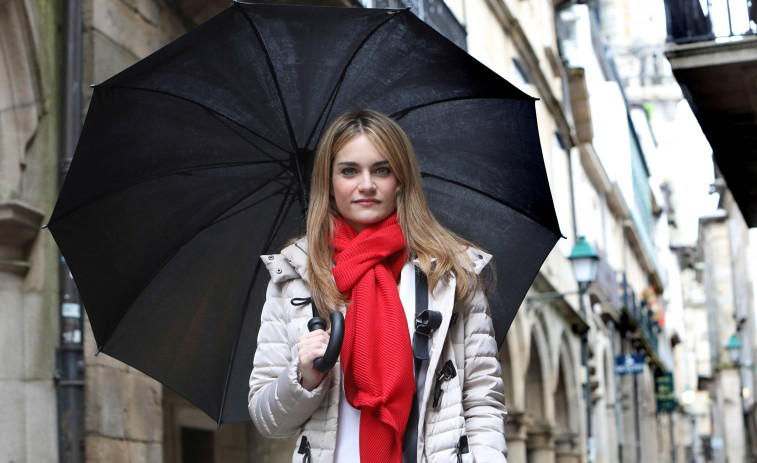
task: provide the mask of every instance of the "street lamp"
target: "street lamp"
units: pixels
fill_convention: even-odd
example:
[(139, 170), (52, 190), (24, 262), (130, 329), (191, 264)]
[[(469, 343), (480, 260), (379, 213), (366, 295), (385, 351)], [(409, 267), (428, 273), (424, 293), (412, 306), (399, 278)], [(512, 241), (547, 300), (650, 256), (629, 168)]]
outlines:
[(580, 236), (578, 241), (573, 248), (568, 258), (572, 263), (574, 275), (579, 287), (579, 294), (585, 293), (588, 288), (596, 279), (598, 268), (599, 257), (595, 251), (585, 238), (584, 236)]
[(725, 348), (728, 354), (729, 358), (733, 364), (738, 364), (740, 359), (742, 345), (738, 336), (734, 333), (726, 344)]
[(573, 295), (577, 294), (582, 317), (577, 317), (577, 325), (581, 334), (582, 364), (586, 372), (586, 379), (584, 385), (584, 392), (586, 403), (587, 442), (588, 463), (594, 463), (595, 450), (593, 441), (592, 418), (591, 377), (589, 363), (588, 332), (590, 328), (589, 323), (590, 319), (588, 310), (584, 300), (585, 293), (597, 277), (599, 256), (588, 242), (584, 236), (580, 236), (568, 257), (572, 264), (574, 276), (578, 285), (578, 292), (554, 292), (534, 294), (526, 297), (526, 304), (539, 300), (545, 300), (555, 298), (563, 298), (568, 295)]

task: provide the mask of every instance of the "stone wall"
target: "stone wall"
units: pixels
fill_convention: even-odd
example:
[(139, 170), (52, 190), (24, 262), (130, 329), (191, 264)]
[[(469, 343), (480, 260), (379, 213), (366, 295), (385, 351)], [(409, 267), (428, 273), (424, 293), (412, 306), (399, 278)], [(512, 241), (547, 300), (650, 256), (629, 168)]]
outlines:
[(54, 244), (48, 233), (40, 230), (45, 218), (49, 216), (57, 189), (58, 119), (58, 31), (59, 11), (51, 0), (7, 0), (0, 3), (0, 73), (3, 77), (0, 87), (0, 350), (3, 356), (0, 366), (0, 408), (4, 411), (0, 421), (0, 457), (3, 461), (48, 462), (57, 460), (56, 398), (53, 379), (55, 371), (55, 347), (57, 343), (57, 258)]

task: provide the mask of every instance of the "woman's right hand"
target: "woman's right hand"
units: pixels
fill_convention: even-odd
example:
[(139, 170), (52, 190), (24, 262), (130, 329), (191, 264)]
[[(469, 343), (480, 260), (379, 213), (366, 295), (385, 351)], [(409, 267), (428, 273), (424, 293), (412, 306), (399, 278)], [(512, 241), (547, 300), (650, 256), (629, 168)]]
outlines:
[(330, 337), (330, 329), (328, 333), (320, 329), (303, 334), (300, 338), (297, 345), (300, 364), (301, 380), (301, 384), (306, 390), (311, 391), (317, 387), (321, 382), (325, 375), (314, 368), (313, 364), (315, 360), (324, 356)]

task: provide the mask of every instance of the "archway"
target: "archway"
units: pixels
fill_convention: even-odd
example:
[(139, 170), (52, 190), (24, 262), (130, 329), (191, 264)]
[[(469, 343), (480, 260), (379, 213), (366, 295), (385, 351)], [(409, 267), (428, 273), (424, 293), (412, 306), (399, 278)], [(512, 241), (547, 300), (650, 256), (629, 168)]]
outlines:
[(559, 362), (557, 372), (557, 379), (554, 396), (555, 410), (555, 429), (554, 433), (555, 445), (555, 459), (557, 463), (572, 463), (581, 461), (579, 422), (579, 417), (580, 389), (577, 385), (574, 362), (575, 357), (572, 353), (567, 335), (564, 334), (561, 339), (558, 357)]
[(538, 323), (536, 323), (531, 338), (529, 353), (529, 361), (525, 377), (525, 404), (526, 412), (531, 420), (527, 433), (527, 439), (526, 462), (531, 463), (554, 463), (554, 451), (553, 428), (547, 408), (548, 401), (553, 399), (546, 394), (549, 389), (546, 384), (547, 373), (549, 364), (548, 349), (546, 340), (541, 331)]

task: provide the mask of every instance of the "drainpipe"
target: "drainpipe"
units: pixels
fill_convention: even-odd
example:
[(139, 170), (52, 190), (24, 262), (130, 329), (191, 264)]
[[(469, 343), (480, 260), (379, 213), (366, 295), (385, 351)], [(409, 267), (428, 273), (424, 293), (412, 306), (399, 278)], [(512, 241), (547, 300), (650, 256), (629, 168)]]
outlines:
[[(84, 463), (84, 373), (83, 350), (83, 326), (82, 307), (79, 295), (65, 260), (61, 255), (59, 267), (60, 336), (59, 346), (56, 350), (56, 369), (55, 378), (58, 414), (59, 458), (60, 463)], [(64, 50), (62, 102), (63, 109), (62, 114), (59, 186), (67, 174), (81, 128), (82, 112), (82, 7), (81, 0), (66, 0), (64, 8)]]
[[(623, 423), (621, 407), (621, 397), (619, 387), (619, 377), (613, 370), (613, 384), (615, 400), (614, 403), (614, 408), (616, 423), (616, 429), (618, 453), (618, 462), (623, 463), (623, 443), (624, 439), (623, 430)], [(610, 344), (611, 356), (614, 363), (616, 356), (615, 348), (616, 344), (616, 329), (614, 321), (611, 321), (607, 324), (610, 331)]]

